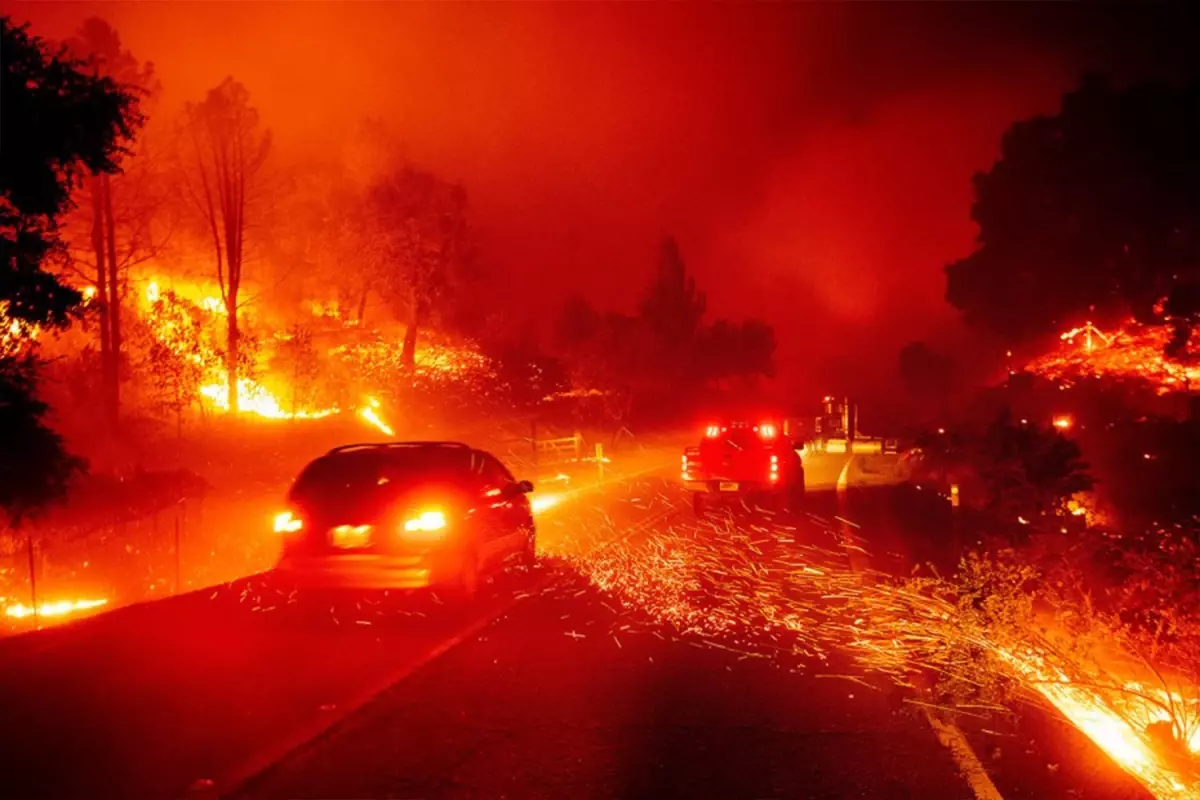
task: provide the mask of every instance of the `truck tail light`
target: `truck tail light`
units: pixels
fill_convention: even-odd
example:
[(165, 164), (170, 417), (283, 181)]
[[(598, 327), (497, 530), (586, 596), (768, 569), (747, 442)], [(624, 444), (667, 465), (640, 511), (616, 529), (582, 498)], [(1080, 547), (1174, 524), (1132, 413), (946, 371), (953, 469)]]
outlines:
[(758, 433), (761, 439), (766, 440), (773, 440), (778, 434), (778, 427), (773, 423), (763, 423), (758, 426)]
[(777, 482), (779, 478), (779, 468), (778, 455), (771, 454), (770, 459), (770, 467), (769, 480), (772, 482)]
[(707, 425), (705, 432), (705, 436), (708, 438), (715, 438), (719, 437), (722, 430), (720, 426), (716, 425)]
[(685, 481), (689, 480), (689, 467), (688, 456), (685, 454), (681, 456), (681, 471), (682, 479)]

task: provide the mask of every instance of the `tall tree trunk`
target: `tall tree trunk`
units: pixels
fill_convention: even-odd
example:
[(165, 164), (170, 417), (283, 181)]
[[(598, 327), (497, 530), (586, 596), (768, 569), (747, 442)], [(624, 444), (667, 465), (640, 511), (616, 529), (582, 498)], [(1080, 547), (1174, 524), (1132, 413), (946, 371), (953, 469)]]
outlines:
[(120, 271), (116, 256), (115, 229), (115, 221), (113, 213), (110, 176), (106, 174), (102, 178), (107, 245), (109, 286), (108, 291), (108, 316), (111, 328), (110, 343), (110, 356), (112, 364), (112, 379), (110, 387), (111, 423), (115, 429), (120, 424), (120, 373), (122, 346), (120, 320), (121, 288)]
[(417, 338), (418, 326), (415, 319), (408, 324), (403, 341), (402, 354), (402, 365), (410, 370), (415, 367), (415, 351)]
[(359, 325), (363, 324), (366, 304), (370, 286), (364, 285), (360, 297), (357, 312), (357, 321)]
[(415, 353), (418, 329), (421, 319), (421, 306), (414, 275), (410, 282), (411, 291), (410, 306), (410, 321), (407, 327), (404, 338), (401, 357), (403, 366), (411, 370), (415, 367)]
[(96, 265), (96, 301), (98, 305), (100, 317), (101, 381), (101, 406), (105, 422), (111, 429), (115, 424), (115, 412), (112, 406), (112, 396), (111, 386), (115, 381), (111, 343), (111, 329), (109, 319), (108, 288), (104, 220), (104, 205), (102, 193), (102, 183), (99, 177), (93, 176), (91, 180), (91, 189), (93, 220), (91, 242)]
[(235, 414), (239, 411), (237, 386), (238, 378), (238, 358), (239, 336), (236, 299), (236, 295), (231, 290), (228, 300), (227, 352), (226, 357), (226, 363), (228, 375), (228, 391), (227, 400), (230, 412)]

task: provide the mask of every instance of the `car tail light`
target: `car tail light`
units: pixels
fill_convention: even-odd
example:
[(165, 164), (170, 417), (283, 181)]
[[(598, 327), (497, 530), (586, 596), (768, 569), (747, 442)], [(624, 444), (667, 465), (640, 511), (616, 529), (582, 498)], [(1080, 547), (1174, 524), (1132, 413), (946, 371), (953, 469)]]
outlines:
[(759, 436), (764, 440), (773, 440), (778, 434), (778, 427), (773, 423), (762, 423), (757, 428)]
[(281, 512), (275, 515), (273, 528), (275, 532), (281, 534), (286, 534), (298, 532), (303, 529), (303, 520), (296, 516), (291, 510)]
[(716, 425), (709, 425), (706, 427), (705, 436), (708, 438), (715, 438), (719, 437), (722, 430), (720, 426)]
[(412, 540), (436, 540), (444, 537), (447, 523), (444, 513), (438, 510), (426, 510), (404, 521), (401, 527), (400, 533), (404, 538)]

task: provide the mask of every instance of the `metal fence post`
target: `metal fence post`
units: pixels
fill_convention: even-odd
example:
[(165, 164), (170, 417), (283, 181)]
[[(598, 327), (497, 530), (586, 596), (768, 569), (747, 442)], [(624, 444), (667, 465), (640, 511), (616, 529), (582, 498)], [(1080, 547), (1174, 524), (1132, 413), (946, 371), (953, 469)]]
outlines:
[(174, 554), (175, 594), (178, 595), (181, 591), (181, 575), (180, 532), (180, 517), (178, 509), (174, 519)]
[(35, 628), (40, 627), (40, 623), (36, 582), (36, 565), (34, 549), (33, 530), (30, 525), (27, 529), (27, 544), (30, 584), (31, 599), (33, 619)]
[(595, 456), (597, 464), (599, 478), (602, 482), (604, 478), (604, 462), (603, 445), (600, 441), (595, 444)]
[(537, 435), (537, 426), (536, 419), (531, 419), (530, 424), (530, 438), (532, 450), (532, 459), (535, 472), (537, 471), (539, 464), (539, 453)]

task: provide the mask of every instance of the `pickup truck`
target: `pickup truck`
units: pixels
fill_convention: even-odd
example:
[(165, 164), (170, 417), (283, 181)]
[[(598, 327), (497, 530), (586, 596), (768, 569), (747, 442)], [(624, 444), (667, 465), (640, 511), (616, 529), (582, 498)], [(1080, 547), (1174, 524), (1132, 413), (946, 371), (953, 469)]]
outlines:
[(782, 433), (780, 424), (772, 421), (754, 421), (742, 419), (707, 424), (699, 446), (686, 447), (681, 460), (683, 485), (692, 495), (694, 512), (702, 517), (710, 506), (726, 501), (761, 504), (771, 510), (796, 510), (802, 501), (805, 489), (804, 468), (800, 453)]

